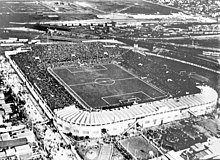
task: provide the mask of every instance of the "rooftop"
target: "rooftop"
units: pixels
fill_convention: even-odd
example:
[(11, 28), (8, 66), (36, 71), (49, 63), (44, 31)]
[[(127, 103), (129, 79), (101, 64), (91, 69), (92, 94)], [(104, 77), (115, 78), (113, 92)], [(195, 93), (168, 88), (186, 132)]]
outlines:
[[(154, 114), (163, 112), (168, 111), (184, 108), (190, 108), (190, 107), (206, 103), (217, 100), (217, 92), (211, 88), (207, 86), (202, 86), (204, 87), (200, 87), (202, 91), (201, 92), (203, 93), (199, 93), (194, 95), (185, 96), (178, 99), (165, 99), (158, 101), (142, 104), (135, 105), (130, 107), (126, 107), (118, 109), (109, 110), (105, 110), (98, 112), (93, 112), (83, 111), (76, 108), (74, 106), (66, 107), (63, 109), (55, 111), (57, 117), (67, 122), (76, 124), (85, 125), (101, 125), (110, 123), (114, 123), (131, 119), (143, 117)], [(161, 106), (166, 106), (165, 110), (161, 109), (163, 107)]]

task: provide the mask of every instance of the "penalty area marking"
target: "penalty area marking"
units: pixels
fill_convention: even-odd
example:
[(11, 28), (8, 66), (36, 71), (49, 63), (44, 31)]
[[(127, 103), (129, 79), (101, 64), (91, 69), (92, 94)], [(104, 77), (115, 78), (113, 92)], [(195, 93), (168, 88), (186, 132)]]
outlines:
[[(110, 104), (112, 103), (110, 103), (105, 99), (109, 98), (113, 97), (112, 98), (116, 97), (120, 96), (118, 97), (123, 96), (130, 95), (138, 93), (144, 94), (145, 96), (150, 98), (151, 99), (153, 98), (147, 94), (146, 93), (142, 91), (137, 91), (139, 92), (134, 92), (122, 94), (108, 96), (102, 97), (101, 98), (105, 103)], [(127, 100), (131, 99), (132, 98), (128, 98)], [(135, 97), (138, 98), (141, 100), (139, 97)], [(119, 100), (119, 102), (121, 101), (123, 100)]]
[(149, 96), (149, 95), (142, 91), (136, 91), (138, 92), (133, 92), (121, 94), (108, 96), (102, 97), (103, 98), (109, 98), (119, 96), (128, 95), (132, 94), (141, 93), (148, 97), (153, 98)]
[[(123, 68), (122, 66), (119, 66), (120, 65), (114, 64), (116, 66), (119, 68), (123, 70), (129, 74), (140, 80), (141, 81), (150, 87), (154, 89), (160, 93), (164, 95), (164, 93), (163, 93), (164, 91), (161, 89), (160, 88), (156, 87), (153, 84), (148, 83), (143, 80), (140, 78), (138, 76), (126, 70), (126, 69)], [(161, 91), (163, 91), (162, 93)], [(160, 91), (161, 90), (161, 91)]]
[[(57, 75), (54, 71), (53, 73), (53, 69), (51, 73), (54, 78), (60, 83), (61, 83), (62, 86), (62, 83), (64, 87), (70, 94), (70, 95), (77, 99), (78, 101), (83, 107), (86, 106), (89, 108), (91, 108), (91, 106), (87, 104), (88, 103), (84, 101), (72, 88), (69, 88), (71, 87), (67, 84), (66, 83), (63, 79), (58, 76), (60, 75)], [(84, 104), (82, 104), (83, 101)]]
[(131, 102), (139, 101), (142, 100), (138, 97), (133, 97), (123, 100), (119, 100), (120, 103), (124, 102), (122, 101)]
[(71, 69), (69, 69), (73, 67), (67, 67), (66, 68), (69, 72), (73, 74), (78, 73), (89, 72), (93, 72), (103, 70), (108, 70), (108, 68), (107, 68), (103, 65), (94, 65), (96, 66), (100, 66), (103, 68), (99, 69), (95, 69), (93, 65), (93, 67), (88, 67), (88, 70), (84, 69), (84, 71), (82, 67), (80, 69), (82, 70), (76, 71), (71, 71)]
[[(102, 86), (106, 85), (106, 86), (115, 84), (117, 82), (115, 81), (120, 81), (132, 79), (138, 79), (135, 77), (131, 77), (127, 78), (119, 79), (105, 78), (98, 78), (91, 82), (82, 83), (74, 84), (72, 84), (68, 85), (72, 87), (73, 86), (87, 85), (91, 84), (95, 84), (104, 85)], [(97, 82), (97, 79), (109, 79), (113, 81), (115, 82), (111, 84), (101, 84)]]

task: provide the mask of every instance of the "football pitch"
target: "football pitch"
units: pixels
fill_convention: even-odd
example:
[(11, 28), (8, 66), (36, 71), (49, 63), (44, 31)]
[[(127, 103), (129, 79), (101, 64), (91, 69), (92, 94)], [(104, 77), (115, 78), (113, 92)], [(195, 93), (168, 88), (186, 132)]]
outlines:
[(128, 151), (139, 160), (145, 160), (153, 158), (160, 156), (161, 156), (160, 152), (150, 143), (145, 139), (141, 136), (133, 136), (135, 137), (130, 137), (126, 139), (121, 140), (121, 142), (120, 142), (124, 148)]
[(100, 109), (100, 108), (118, 104), (132, 102), (136, 101), (136, 102), (144, 100), (148, 100), (156, 98), (166, 96), (160, 91), (151, 85), (140, 79), (135, 75), (127, 71), (122, 67), (115, 64), (97, 64), (99, 65), (77, 67), (73, 66), (59, 67), (52, 69), (52, 74), (70, 93), (73, 96), (84, 106), (87, 108)]

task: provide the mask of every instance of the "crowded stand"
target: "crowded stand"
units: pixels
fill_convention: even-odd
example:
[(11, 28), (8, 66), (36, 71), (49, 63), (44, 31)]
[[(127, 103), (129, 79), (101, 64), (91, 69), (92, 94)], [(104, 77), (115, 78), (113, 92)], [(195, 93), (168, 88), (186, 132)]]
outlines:
[[(62, 108), (66, 106), (74, 105), (79, 108), (87, 110), (91, 108), (86, 108), (79, 103), (51, 74), (47, 70), (49, 66), (51, 68), (56, 67), (67, 66), (71, 65), (76, 67), (82, 65), (89, 65), (101, 63), (122, 62), (120, 64), (128, 70), (131, 70), (140, 77), (145, 77), (143, 80), (156, 87), (166, 94), (169, 97), (178, 97), (190, 94), (194, 94), (200, 91), (195, 85), (195, 83), (186, 76), (176, 73), (166, 66), (166, 62), (154, 57), (148, 56), (150, 57), (143, 56), (130, 50), (123, 49), (116, 45), (97, 43), (86, 43), (66, 44), (37, 45), (33, 46), (31, 51), (14, 55), (11, 58), (15, 61), (27, 78), (35, 87), (52, 110), (53, 109)], [(110, 106), (102, 109), (107, 109), (121, 107), (119, 106)], [(131, 105), (134, 102), (126, 104), (118, 104), (121, 105)]]
[(216, 17), (219, 16), (219, 7), (220, 5), (219, 0), (198, 0), (194, 1), (188, 0), (151, 0), (154, 2), (167, 5), (174, 7), (179, 8), (187, 12), (187, 13), (196, 14), (200, 14), (206, 16), (212, 17)]
[(146, 79), (159, 88), (163, 89), (165, 92), (169, 93), (169, 96), (176, 97), (185, 96), (183, 95), (190, 94), (194, 94), (199, 92), (200, 90), (196, 87), (194, 82), (185, 75), (179, 75), (181, 74), (175, 72), (169, 68), (166, 64), (166, 62), (161, 59), (152, 56), (148, 56), (148, 57), (142, 55), (134, 56), (134, 53), (130, 51), (123, 54), (123, 60), (124, 60), (122, 64), (125, 68), (133, 68), (137, 71), (136, 74), (138, 74), (142, 77), (146, 77)]
[(133, 46), (137, 43), (139, 47), (145, 48), (152, 52), (160, 55), (178, 59), (181, 60), (189, 62), (206, 67), (214, 70), (218, 70), (220, 66), (218, 60), (216, 59), (210, 58), (206, 56), (204, 59), (203, 50), (201, 49), (196, 49), (185, 47), (178, 46), (174, 44), (163, 43), (159, 42), (155, 42), (148, 40), (140, 41), (136, 41), (123, 38), (117, 38), (117, 40), (119, 40), (131, 46)]
[(218, 61), (207, 57), (204, 58), (203, 53), (202, 55), (203, 51), (202, 50), (194, 49), (189, 48), (177, 47), (173, 45), (167, 45), (164, 47), (168, 50), (159, 51), (159, 54), (162, 55), (169, 57), (175, 58), (196, 64), (209, 68), (216, 70), (220, 69), (219, 68), (219, 64)]
[(36, 45), (32, 47), (32, 51), (11, 56), (14, 61), (15, 61), (22, 71), (26, 75), (28, 80), (34, 85), (39, 93), (40, 93), (51, 109), (61, 108), (75, 104), (75, 106), (84, 109), (76, 100), (76, 99), (69, 94), (63, 86), (59, 84), (59, 82), (54, 79), (47, 70), (48, 67), (57, 67), (71, 65), (81, 66), (82, 64), (87, 65), (95, 63), (108, 63), (119, 58), (120, 58), (119, 54), (125, 50), (120, 48), (115, 45), (114, 47), (107, 44), (103, 45), (100, 43), (78, 43), (76, 44), (62, 44), (40, 45)]

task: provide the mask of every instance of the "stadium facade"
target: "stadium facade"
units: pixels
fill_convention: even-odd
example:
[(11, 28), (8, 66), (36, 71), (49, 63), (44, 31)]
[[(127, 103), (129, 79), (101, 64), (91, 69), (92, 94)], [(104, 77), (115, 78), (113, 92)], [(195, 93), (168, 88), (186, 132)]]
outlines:
[(111, 135), (118, 135), (124, 132), (130, 126), (137, 123), (144, 128), (158, 125), (190, 117), (191, 116), (197, 116), (207, 114), (212, 112), (216, 107), (218, 96), (217, 92), (213, 89), (207, 86), (199, 86), (201, 93), (196, 94), (192, 95), (188, 95), (178, 98), (163, 99), (163, 100), (140, 104), (134, 104), (133, 106), (115, 109), (107, 110), (103, 110), (99, 112), (95, 112), (83, 111), (74, 107), (75, 106), (66, 107), (60, 110), (56, 110), (55, 113), (57, 117), (57, 121), (59, 125), (64, 133), (72, 133), (72, 135), (81, 136), (98, 137), (102, 137), (102, 131), (105, 130)]

